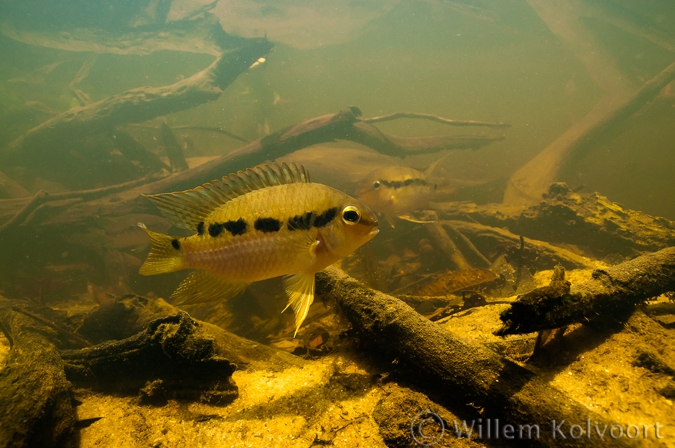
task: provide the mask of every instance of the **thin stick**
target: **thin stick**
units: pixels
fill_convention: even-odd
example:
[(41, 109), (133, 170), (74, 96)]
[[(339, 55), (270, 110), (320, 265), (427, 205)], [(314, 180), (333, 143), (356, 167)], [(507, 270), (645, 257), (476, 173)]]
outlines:
[(8, 229), (16, 225), (16, 223), (30, 215), (33, 211), (43, 203), (49, 195), (47, 192), (40, 190), (11, 218), (0, 227), (0, 234), (1, 234)]
[(450, 223), (446, 222), (444, 226), (452, 231), (467, 247), (481, 262), (485, 268), (489, 268), (492, 264), (475, 246), (465, 235), (458, 230)]
[(47, 202), (71, 199), (75, 199), (90, 200), (123, 191), (158, 179), (164, 176), (154, 174), (138, 179), (120, 184), (94, 189), (67, 192), (50, 194), (41, 190), (34, 196), (13, 216), (10, 219), (0, 226), (0, 235), (11, 228), (22, 224), (28, 220), (32, 213)]
[(504, 128), (512, 126), (510, 124), (502, 122), (490, 122), (471, 120), (457, 120), (444, 118), (436, 115), (431, 114), (408, 112), (401, 112), (393, 114), (375, 117), (361, 119), (360, 121), (371, 123), (389, 121), (402, 118), (417, 119), (425, 119), (445, 124), (456, 126), (475, 126), (498, 127)]
[(425, 227), (443, 253), (446, 254), (457, 270), (467, 269), (472, 267), (463, 255), (460, 249), (456, 245), (453, 240), (449, 237), (442, 224), (439, 223), (437, 214), (433, 212), (432, 216), (435, 222), (429, 224)]

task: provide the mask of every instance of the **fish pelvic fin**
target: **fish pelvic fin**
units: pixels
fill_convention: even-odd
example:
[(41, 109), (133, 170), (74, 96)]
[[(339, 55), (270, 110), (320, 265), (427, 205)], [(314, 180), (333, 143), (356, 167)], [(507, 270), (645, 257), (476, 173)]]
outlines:
[(295, 329), (294, 338), (300, 327), (307, 316), (310, 305), (313, 303), (315, 290), (315, 275), (301, 273), (284, 277), (284, 287), (287, 293), (289, 300), (287, 305), (282, 312), (286, 309), (291, 306), (295, 314)]
[(139, 227), (146, 231), (150, 238), (151, 242), (151, 250), (145, 262), (138, 271), (142, 275), (152, 275), (173, 272), (184, 268), (184, 259), (181, 251), (179, 242), (176, 238), (149, 230), (143, 223), (138, 223)]
[(228, 299), (237, 295), (244, 291), (249, 284), (241, 282), (233, 282), (205, 271), (200, 270), (192, 273), (184, 280), (181, 283), (171, 296), (171, 299), (177, 300), (177, 305), (190, 305)]

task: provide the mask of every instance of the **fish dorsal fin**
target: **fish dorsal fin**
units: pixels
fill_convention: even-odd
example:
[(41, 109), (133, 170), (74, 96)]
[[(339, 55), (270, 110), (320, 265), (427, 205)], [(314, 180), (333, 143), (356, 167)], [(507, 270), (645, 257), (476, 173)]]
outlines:
[(268, 165), (261, 165), (241, 171), (192, 189), (180, 192), (166, 193), (145, 196), (153, 202), (168, 221), (176, 227), (195, 231), (209, 214), (229, 200), (256, 190), (278, 185), (310, 182), (309, 175), (303, 166), (292, 163), (288, 164), (275, 162)]

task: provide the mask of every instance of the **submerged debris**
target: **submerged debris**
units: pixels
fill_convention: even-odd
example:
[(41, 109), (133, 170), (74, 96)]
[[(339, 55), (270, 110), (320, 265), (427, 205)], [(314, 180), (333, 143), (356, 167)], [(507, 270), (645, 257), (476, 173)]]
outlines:
[(157, 399), (157, 395), (175, 398), (198, 400), (221, 405), (229, 403), (237, 397), (237, 388), (231, 378), (236, 366), (228, 360), (217, 355), (215, 340), (204, 333), (199, 324), (183, 312), (153, 321), (144, 332), (120, 341), (111, 341), (79, 350), (68, 350), (61, 353), (68, 379), (81, 386), (110, 391), (139, 392), (145, 401)]
[(427, 296), (438, 296), (452, 294), (463, 290), (483, 288), (499, 279), (493, 272), (484, 269), (470, 268), (458, 271), (448, 271), (435, 278), (431, 281), (422, 286), (418, 293)]
[(500, 336), (533, 332), (541, 330), (558, 328), (567, 325), (602, 319), (620, 320), (631, 315), (637, 304), (645, 300), (675, 289), (675, 248), (668, 248), (655, 253), (643, 255), (632, 260), (609, 268), (594, 270), (590, 280), (576, 286), (564, 281), (554, 281), (549, 285), (520, 296), (501, 317), (505, 325), (496, 333)]

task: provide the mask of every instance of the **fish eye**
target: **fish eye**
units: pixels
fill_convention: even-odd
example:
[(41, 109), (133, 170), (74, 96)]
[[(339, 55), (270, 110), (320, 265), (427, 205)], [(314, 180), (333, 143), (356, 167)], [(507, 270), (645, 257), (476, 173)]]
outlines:
[(378, 189), (380, 186), (380, 182), (381, 181), (377, 180), (373, 182), (373, 185), (372, 183), (374, 189)]
[(351, 225), (358, 223), (361, 217), (361, 214), (357, 207), (350, 205), (343, 209), (342, 215), (343, 219), (346, 224)]

